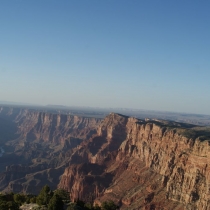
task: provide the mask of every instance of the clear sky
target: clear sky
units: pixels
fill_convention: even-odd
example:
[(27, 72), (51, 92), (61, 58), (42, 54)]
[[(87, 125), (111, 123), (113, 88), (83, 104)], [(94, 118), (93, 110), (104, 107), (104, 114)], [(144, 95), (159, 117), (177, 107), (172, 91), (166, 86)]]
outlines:
[(0, 0), (0, 101), (12, 101), (43, 105), (52, 104), (58, 104), (74, 106), (109, 107), (134, 108), (141, 109), (210, 114), (210, 4), (209, 0), (125, 0)]

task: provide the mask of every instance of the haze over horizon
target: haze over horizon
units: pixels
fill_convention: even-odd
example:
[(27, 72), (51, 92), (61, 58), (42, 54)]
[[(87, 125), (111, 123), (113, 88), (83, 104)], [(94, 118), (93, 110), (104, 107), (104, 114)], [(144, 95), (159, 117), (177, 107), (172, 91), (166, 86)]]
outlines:
[(0, 101), (11, 101), (24, 103), (45, 105), (50, 104), (59, 104), (67, 106), (83, 106), (109, 108), (116, 107), (152, 110), (206, 114), (210, 115), (210, 99), (208, 91), (210, 87), (210, 38), (210, 15), (209, 11), (210, 2), (206, 1), (201, 2), (193, 1), (138, 1), (112, 0), (102, 1), (92, 0), (88, 1), (82, 0), (63, 1), (51, 0), (38, 0), (34, 1), (18, 0), (14, 1), (4, 0), (0, 2), (0, 22), (1, 26), (0, 43)]

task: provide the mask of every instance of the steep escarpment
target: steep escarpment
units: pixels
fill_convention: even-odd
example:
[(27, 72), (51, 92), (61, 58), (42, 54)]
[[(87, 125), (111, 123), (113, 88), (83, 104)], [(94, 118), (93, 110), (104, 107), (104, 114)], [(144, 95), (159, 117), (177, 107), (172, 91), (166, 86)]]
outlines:
[(0, 107), (0, 146), (6, 142), (13, 139), (18, 138), (19, 135), (17, 133), (18, 129), (16, 123), (15, 124), (14, 120), (20, 112), (20, 109), (15, 109), (15, 111), (12, 110), (14, 109), (7, 107)]
[(103, 191), (107, 188), (112, 180), (113, 176), (111, 174), (104, 172), (105, 166), (101, 165), (89, 163), (83, 163), (81, 164), (73, 164), (68, 168), (65, 171), (63, 175), (63, 179), (61, 180), (60, 187), (63, 186), (63, 190), (64, 189), (71, 193), (71, 199), (76, 201), (78, 198), (82, 198), (83, 200), (87, 200), (95, 198), (95, 196), (97, 197), (101, 196)]
[[(96, 132), (97, 125), (100, 123), (101, 119), (97, 118), (81, 117), (69, 115), (44, 112), (33, 110), (10, 107), (0, 107), (0, 135), (2, 139), (0, 147), (4, 148), (5, 153), (3, 155), (0, 159), (0, 190), (12, 191), (17, 192), (23, 191), (29, 193), (37, 193), (47, 182), (53, 190), (56, 188), (59, 181), (59, 176), (63, 173), (65, 166), (68, 166), (70, 158), (75, 148), (82, 142)], [(35, 192), (35, 186), (37, 190)]]
[(128, 117), (123, 116), (114, 114), (110, 114), (108, 118), (107, 116), (99, 125), (97, 130), (97, 134), (93, 135), (90, 139), (85, 142), (82, 143), (72, 156), (72, 162), (75, 163), (82, 163), (85, 161), (84, 160), (91, 163), (99, 163), (104, 164), (104, 160), (108, 158), (112, 153), (113, 152), (117, 151), (119, 147), (124, 140), (126, 136), (126, 126), (128, 118)]
[(172, 128), (168, 127), (163, 124), (148, 123), (144, 124), (138, 123), (131, 127), (128, 127), (129, 133), (126, 140), (120, 148), (117, 159), (121, 159), (122, 157), (129, 156), (139, 159), (149, 168), (161, 175), (162, 175), (162, 184), (166, 186), (166, 197), (169, 199), (181, 202), (190, 209), (210, 209), (208, 196), (209, 192), (209, 165), (210, 145), (208, 140), (202, 142), (199, 138), (194, 139), (183, 136), (180, 132), (180, 127)]
[[(101, 120), (100, 118), (83, 117), (64, 114), (58, 114), (40, 111), (36, 111), (32, 109), (21, 108), (7, 107), (0, 107), (0, 125), (4, 125), (1, 133), (9, 130), (12, 134), (16, 133), (16, 138), (20, 136), (28, 141), (40, 140), (43, 141), (48, 141), (56, 143), (64, 143), (66, 139), (69, 139), (70, 137), (86, 139), (90, 137), (96, 130), (97, 127)], [(6, 139), (10, 140), (13, 138), (8, 138)]]
[(19, 131), (23, 137), (30, 141), (38, 139), (44, 141), (50, 141), (54, 143), (64, 143), (66, 139), (73, 137), (85, 139), (89, 138), (95, 131), (96, 127), (100, 121), (100, 119), (83, 117), (73, 116), (71, 115), (53, 114), (41, 112), (28, 112), (24, 116), (18, 117), (17, 122)]
[(24, 109), (6, 109), (2, 108), (0, 114), (2, 125), (13, 125), (15, 135), (8, 137), (8, 132), (3, 129), (5, 133), (0, 146), (6, 151), (0, 159), (0, 190), (36, 193), (35, 188), (39, 190), (44, 184), (49, 184), (52, 189), (58, 187), (66, 189), (70, 193), (70, 197), (75, 200), (79, 198), (100, 204), (101, 202), (111, 199), (120, 205), (122, 209), (198, 209), (205, 210), (210, 209), (210, 158), (210, 129), (206, 127), (201, 127), (188, 124), (157, 120), (143, 120), (112, 113), (102, 120), (93, 118), (82, 117), (60, 114), (54, 114)]
[[(99, 203), (104, 200), (111, 199), (116, 201), (124, 208), (134, 209), (139, 207), (147, 209), (160, 209), (166, 207), (169, 209), (209, 209), (209, 185), (210, 181), (209, 172), (209, 163), (210, 147), (208, 139), (210, 135), (205, 128), (198, 127), (191, 125), (163, 121), (139, 120), (116, 114), (110, 114), (100, 125), (96, 135), (82, 145), (76, 150), (72, 156), (71, 162), (74, 163), (85, 161), (85, 162), (95, 164), (95, 168), (104, 165), (104, 169), (99, 176), (108, 176), (112, 177), (109, 183), (109, 187), (93, 188), (92, 193)], [(59, 187), (64, 188), (68, 188), (72, 197), (77, 198), (82, 198), (84, 192), (83, 188), (76, 188), (81, 182), (81, 178), (76, 175), (72, 175), (72, 170), (75, 174), (84, 174), (83, 178), (89, 175), (83, 172), (78, 173), (78, 169), (70, 167), (64, 171)], [(82, 186), (88, 186), (88, 182), (83, 179)], [(92, 177), (96, 180), (99, 175), (92, 173)]]

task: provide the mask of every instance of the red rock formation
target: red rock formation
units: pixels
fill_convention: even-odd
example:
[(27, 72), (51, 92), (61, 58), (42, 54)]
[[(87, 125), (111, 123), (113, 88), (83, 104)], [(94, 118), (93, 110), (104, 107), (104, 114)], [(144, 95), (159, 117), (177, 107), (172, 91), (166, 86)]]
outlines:
[[(39, 140), (47, 142), (48, 141), (56, 143), (64, 143), (66, 139), (68, 139), (71, 137), (80, 138), (84, 140), (88, 138), (95, 132), (97, 127), (101, 120), (100, 118), (82, 117), (64, 114), (54, 114), (46, 112), (35, 111), (21, 108), (0, 107), (0, 117), (6, 120), (3, 122), (6, 123), (8, 121), (16, 123), (17, 131), (22, 138), (33, 141), (34, 140)], [(6, 129), (11, 129), (10, 127)]]
[[(11, 181), (9, 187), (14, 189), (26, 191), (34, 186), (40, 187), (45, 182), (49, 181), (57, 185), (59, 177), (63, 172), (60, 182), (58, 186), (67, 190), (70, 192), (71, 198), (75, 199), (79, 198), (87, 200), (94, 199), (96, 203), (111, 199), (118, 203), (122, 209), (193, 209), (206, 210), (210, 209), (210, 146), (208, 132), (203, 132), (202, 128), (194, 129), (192, 125), (182, 124), (173, 122), (144, 120), (140, 120), (112, 113), (108, 116), (100, 123), (100, 120), (75, 116), (34, 112), (26, 110), (0, 110), (3, 117), (7, 115), (17, 123), (20, 136), (20, 139), (28, 140), (22, 144), (20, 141), (16, 153), (16, 158), (22, 155), (34, 157), (38, 156), (46, 165), (46, 160), (42, 160), (42, 154), (47, 158), (52, 158), (53, 162), (41, 171), (34, 172), (31, 167), (14, 166), (6, 168), (9, 169), (0, 176), (0, 186), (6, 187), (7, 181)], [(62, 143), (64, 149), (61, 154), (56, 150), (51, 153), (52, 150), (46, 151), (34, 144), (31, 152), (26, 150), (30, 150), (31, 144), (29, 144), (35, 140), (42, 142), (54, 143), (59, 146)], [(84, 139), (84, 141), (79, 145), (74, 142), (68, 142), (72, 137)], [(24, 174), (19, 177), (14, 176), (14, 170), (18, 170), (20, 174)], [(33, 164), (38, 167), (39, 163), (33, 159)], [(36, 153), (36, 147), (40, 149), (40, 153)], [(57, 158), (60, 165), (54, 164)], [(64, 168), (67, 164), (69, 165), (63, 173)], [(71, 144), (71, 151), (68, 150)]]
[[(188, 138), (181, 134), (184, 129), (177, 124), (173, 124), (173, 128), (164, 122), (152, 121), (140, 121), (134, 118), (129, 118), (115, 114), (111, 114), (104, 119), (98, 129), (97, 135), (88, 141), (80, 148), (76, 151), (72, 157), (72, 162), (82, 157), (83, 161), (105, 166), (105, 172), (113, 176), (108, 189), (101, 188), (94, 194), (95, 190), (90, 190), (98, 200), (102, 200), (110, 198), (120, 203), (127, 208), (131, 205), (130, 209), (140, 208), (139, 207), (147, 209), (149, 208), (158, 209), (169, 206), (165, 209), (183, 208), (184, 205), (187, 209), (198, 209), (205, 210), (210, 209), (209, 188), (210, 179), (209, 162), (210, 150), (209, 141), (203, 141), (196, 139)], [(74, 168), (74, 175), (72, 175), (72, 167), (66, 169), (59, 186), (70, 189), (72, 197), (76, 198), (78, 195), (81, 199), (85, 194), (83, 188), (76, 188), (73, 186), (81, 186), (80, 183), (84, 186), (89, 184), (83, 179), (78, 179), (76, 174), (83, 174), (83, 172)]]
[[(102, 119), (74, 116), (70, 115), (46, 113), (42, 112), (16, 108), (4, 108), (6, 107), (0, 109), (0, 133), (4, 137), (2, 142), (6, 144), (4, 148), (8, 148), (6, 152), (0, 160), (0, 190), (19, 192), (21, 191), (29, 193), (38, 193), (39, 188), (44, 186), (47, 182), (54, 190), (58, 183), (59, 176), (63, 173), (65, 165), (68, 165), (68, 161), (73, 151), (80, 143), (96, 132), (97, 125)], [(50, 175), (49, 173), (56, 168), (56, 173)], [(9, 135), (8, 134), (13, 132), (20, 134), (18, 135)], [(36, 173), (36, 181), (33, 181), (34, 177)], [(6, 126), (2, 128), (1, 123)], [(13, 125), (14, 129), (10, 130)], [(4, 172), (5, 166), (7, 166), (5, 171)]]
[(85, 139), (91, 136), (96, 128), (98, 123), (102, 120), (95, 118), (81, 117), (69, 115), (53, 114), (41, 112), (32, 112), (30, 111), (20, 117), (18, 117), (16, 121), (18, 122), (19, 126), (19, 131), (22, 137), (29, 140), (33, 140), (37, 139), (45, 141), (50, 141), (56, 143), (64, 143), (67, 138), (74, 137)]

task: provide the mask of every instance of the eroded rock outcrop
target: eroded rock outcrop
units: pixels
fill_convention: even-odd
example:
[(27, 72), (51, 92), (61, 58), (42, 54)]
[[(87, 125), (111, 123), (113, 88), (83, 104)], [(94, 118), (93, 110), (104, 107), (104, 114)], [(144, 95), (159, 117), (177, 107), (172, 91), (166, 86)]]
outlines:
[(66, 139), (68, 139), (71, 137), (86, 139), (88, 138), (94, 133), (97, 126), (101, 119), (83, 117), (73, 116), (71, 115), (53, 114), (41, 112), (28, 112), (24, 115), (23, 115), (17, 119), (19, 131), (23, 137), (27, 139), (32, 141), (36, 139), (39, 139), (43, 141), (50, 141), (56, 143), (64, 143)]
[[(81, 157), (81, 161), (85, 157), (84, 161), (98, 165), (104, 165), (106, 173), (111, 173), (113, 178), (108, 189), (102, 189), (97, 192), (99, 196), (98, 201), (106, 198), (115, 199), (118, 203), (127, 208), (132, 204), (136, 208), (139, 206), (146, 208), (152, 205), (157, 209), (163, 208), (168, 205), (168, 209), (180, 208), (193, 209), (201, 209), (205, 210), (210, 209), (209, 202), (209, 185), (210, 181), (209, 168), (209, 162), (210, 148), (208, 140), (200, 140), (199, 136), (201, 132), (199, 130), (197, 138), (190, 138), (184, 134), (191, 132), (196, 133), (196, 129), (191, 125), (166, 122), (163, 121), (139, 120), (112, 113), (107, 117), (103, 121), (99, 127), (96, 135), (89, 140), (74, 153), (72, 157), (72, 163)], [(71, 175), (72, 171), (71, 167), (66, 169), (59, 186), (71, 188), (71, 194), (73, 197), (82, 196), (84, 191), (80, 188), (75, 189), (71, 186), (79, 185), (81, 179), (73, 179), (69, 177), (75, 177)], [(162, 192), (158, 194), (158, 190), (150, 190), (146, 192), (142, 192), (142, 185), (146, 189), (153, 188), (148, 184), (153, 177), (156, 180), (154, 186)], [(123, 179), (128, 181), (128, 187), (123, 183)], [(139, 167), (132, 166), (133, 160)], [(129, 196), (125, 192), (132, 191)], [(83, 186), (89, 183), (84, 184), (85, 180), (82, 180)], [(133, 174), (132, 180), (129, 174)], [(134, 190), (138, 185), (140, 188)], [(118, 190), (124, 187), (125, 190)], [(97, 198), (97, 193), (93, 195)], [(124, 178), (121, 177), (124, 173)], [(129, 208), (134, 209), (134, 207)]]
[[(89, 138), (92, 134), (96, 132), (96, 129), (101, 120), (100, 118), (83, 117), (64, 114), (56, 114), (40, 111), (36, 111), (22, 108), (4, 107), (0, 107), (0, 119), (2, 119), (1, 124), (9, 123), (6, 130), (10, 129), (12, 133), (18, 133), (20, 136), (28, 141), (38, 140), (47, 142), (48, 141), (56, 143), (64, 143), (66, 139), (68, 139), (71, 137), (85, 139)], [(15, 137), (17, 138), (17, 134)]]
[[(99, 119), (32, 111), (25, 109), (0, 109), (0, 115), (5, 122), (12, 126), (14, 131), (18, 134), (18, 138), (10, 143), (5, 145), (10, 153), (14, 147), (14, 154), (7, 153), (0, 159), (6, 161), (9, 157), (11, 163), (15, 158), (15, 165), (7, 167), (7, 171), (0, 174), (0, 185), (1, 189), (7, 188), (16, 192), (20, 191), (33, 193), (34, 187), (41, 188), (44, 183), (48, 183), (54, 188), (59, 187), (68, 190), (72, 199), (90, 200), (99, 204), (103, 201), (111, 199), (120, 205), (122, 209), (173, 209), (206, 210), (210, 209), (210, 133), (209, 128), (200, 127), (182, 123), (154, 120), (141, 120), (113, 113), (107, 116), (103, 121)], [(26, 166), (17, 164), (22, 161)], [(14, 171), (19, 171), (15, 176)], [(5, 165), (4, 161), (0, 165)]]
[(156, 125), (158, 124), (148, 122), (147, 124), (138, 123), (128, 128), (128, 136), (121, 146), (117, 158), (119, 161), (122, 157), (129, 156), (139, 159), (146, 164), (146, 166), (163, 176), (162, 182), (166, 187), (166, 195), (168, 199), (179, 201), (191, 209), (209, 209), (209, 185), (210, 181), (209, 176), (209, 158), (210, 152), (209, 141), (202, 141), (198, 138), (195, 140), (184, 136), (179, 133), (179, 128), (172, 129), (162, 125)]
[(51, 113), (11, 107), (0, 107), (0, 136), (2, 139), (0, 137), (0, 147), (2, 144), (5, 149), (5, 153), (0, 160), (0, 190), (12, 191), (17, 192), (38, 193), (40, 188), (42, 188), (47, 182), (54, 190), (59, 182), (59, 177), (64, 171), (65, 166), (67, 166), (70, 158), (74, 150), (80, 143), (94, 134), (101, 119), (97, 118), (83, 117), (61, 114)]
[(85, 163), (81, 164), (73, 164), (68, 168), (67, 168), (62, 176), (62, 179), (60, 183), (60, 187), (62, 187), (69, 192), (70, 192), (70, 195), (71, 199), (76, 201), (78, 198), (82, 198), (84, 200), (95, 199), (93, 198), (101, 196), (101, 193), (105, 191), (108, 187), (110, 183), (112, 180), (113, 175), (104, 171), (105, 167), (102, 165), (95, 164), (89, 163)]

